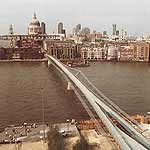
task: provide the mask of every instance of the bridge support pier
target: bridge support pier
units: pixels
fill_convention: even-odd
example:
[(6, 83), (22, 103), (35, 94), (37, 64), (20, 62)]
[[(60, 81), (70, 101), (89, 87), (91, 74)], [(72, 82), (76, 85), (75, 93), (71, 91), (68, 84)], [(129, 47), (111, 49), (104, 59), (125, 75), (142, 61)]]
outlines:
[(49, 58), (48, 60), (48, 65), (49, 67), (52, 63)]
[(71, 83), (72, 82), (68, 82), (67, 85), (67, 89), (68, 91), (72, 90)]

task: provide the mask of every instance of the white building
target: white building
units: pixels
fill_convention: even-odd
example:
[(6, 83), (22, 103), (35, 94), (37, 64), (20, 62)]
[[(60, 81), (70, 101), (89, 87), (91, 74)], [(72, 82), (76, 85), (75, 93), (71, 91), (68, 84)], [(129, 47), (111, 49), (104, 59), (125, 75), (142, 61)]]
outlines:
[(107, 60), (117, 60), (117, 58), (118, 48), (114, 46), (110, 46), (109, 45), (108, 50)]
[(94, 47), (84, 47), (81, 49), (82, 53), (82, 57), (83, 59), (94, 60), (105, 60), (106, 59), (107, 49), (108, 48)]

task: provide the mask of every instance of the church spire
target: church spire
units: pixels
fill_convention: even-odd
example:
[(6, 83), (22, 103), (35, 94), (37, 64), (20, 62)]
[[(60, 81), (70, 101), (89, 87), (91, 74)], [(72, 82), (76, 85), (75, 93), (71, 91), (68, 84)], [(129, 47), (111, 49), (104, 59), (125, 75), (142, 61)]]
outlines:
[(35, 11), (34, 14), (33, 18), (36, 19), (37, 19)]
[(9, 29), (9, 34), (13, 35), (14, 33), (13, 29), (13, 25), (11, 23)]

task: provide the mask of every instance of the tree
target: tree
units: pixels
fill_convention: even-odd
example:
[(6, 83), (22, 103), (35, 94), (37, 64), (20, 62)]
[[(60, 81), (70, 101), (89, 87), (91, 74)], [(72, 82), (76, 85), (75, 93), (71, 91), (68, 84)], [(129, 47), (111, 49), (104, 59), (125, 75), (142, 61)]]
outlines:
[(85, 136), (81, 135), (80, 140), (77, 141), (76, 145), (74, 145), (73, 150), (93, 150), (98, 146), (96, 144), (92, 145), (89, 145), (87, 141), (84, 137)]
[(65, 150), (65, 145), (62, 135), (59, 133), (57, 128), (55, 127), (50, 127), (50, 130), (47, 135), (48, 137), (48, 150)]
[(76, 144), (73, 148), (73, 150), (89, 150), (89, 146), (85, 138), (81, 135), (80, 141), (79, 139)]

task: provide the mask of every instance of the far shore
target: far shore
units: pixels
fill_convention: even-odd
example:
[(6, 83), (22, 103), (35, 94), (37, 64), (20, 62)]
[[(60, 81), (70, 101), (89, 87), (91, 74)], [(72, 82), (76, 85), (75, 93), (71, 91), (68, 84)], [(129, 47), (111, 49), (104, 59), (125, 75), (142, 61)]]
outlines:
[(44, 62), (49, 61), (45, 58), (43, 59), (23, 59), (25, 60), (20, 59), (16, 59), (4, 60), (0, 60), (0, 64), (2, 62)]

